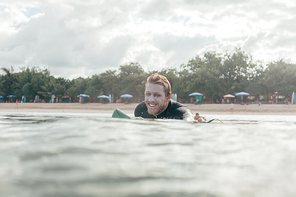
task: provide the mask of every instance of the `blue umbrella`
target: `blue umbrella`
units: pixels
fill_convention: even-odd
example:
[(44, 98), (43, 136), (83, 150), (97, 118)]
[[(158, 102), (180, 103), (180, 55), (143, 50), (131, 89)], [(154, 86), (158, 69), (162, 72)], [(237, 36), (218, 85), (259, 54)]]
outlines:
[(109, 98), (109, 97), (105, 95), (101, 95), (96, 98), (105, 98), (105, 99)]
[(201, 93), (196, 92), (189, 94), (189, 96), (203, 96), (203, 94)]
[(89, 95), (83, 94), (79, 94), (81, 95), (77, 95), (77, 97), (91, 97)]
[(6, 97), (10, 98), (14, 97), (15, 98), (17, 96), (13, 95), (9, 95)]
[(133, 96), (129, 94), (123, 94), (125, 95), (121, 95), (120, 98), (132, 98)]
[(3, 99), (4, 97), (0, 95), (0, 98)]
[(238, 92), (240, 93), (236, 93), (235, 96), (250, 96), (250, 94), (245, 92)]

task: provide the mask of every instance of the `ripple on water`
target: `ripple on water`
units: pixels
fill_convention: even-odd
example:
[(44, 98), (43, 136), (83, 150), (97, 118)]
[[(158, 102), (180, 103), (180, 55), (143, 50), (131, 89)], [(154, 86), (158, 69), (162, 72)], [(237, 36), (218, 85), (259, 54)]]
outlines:
[(100, 115), (66, 114), (35, 114), (0, 114), (0, 174), (2, 178), (0, 182), (0, 187), (4, 196), (207, 196), (211, 197), (230, 196), (280, 196), (291, 197), (296, 195), (294, 184), (296, 182), (295, 169), (296, 158), (294, 157), (296, 149), (296, 116), (286, 116), (206, 115), (207, 119), (217, 118), (223, 122), (217, 121), (207, 124), (197, 124), (175, 120), (165, 120), (113, 119), (109, 117)]

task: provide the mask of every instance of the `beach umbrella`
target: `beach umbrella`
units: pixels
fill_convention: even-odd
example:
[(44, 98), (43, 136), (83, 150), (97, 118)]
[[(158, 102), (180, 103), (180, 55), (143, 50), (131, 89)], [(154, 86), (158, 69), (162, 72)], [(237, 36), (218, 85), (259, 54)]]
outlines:
[(13, 95), (8, 95), (7, 98), (15, 98), (17, 96)]
[(109, 97), (105, 95), (101, 95), (96, 98), (101, 98), (108, 99)]
[(91, 97), (89, 95), (83, 94), (79, 94), (81, 95), (77, 95), (77, 97)]
[(201, 93), (196, 92), (189, 94), (189, 96), (203, 96), (203, 94)]
[(132, 98), (133, 96), (129, 94), (123, 94), (125, 95), (121, 95), (120, 98)]
[(235, 96), (230, 94), (226, 94), (228, 95), (225, 95), (222, 97), (227, 98), (235, 98)]
[(0, 95), (0, 98), (3, 99), (4, 97)]
[(238, 92), (240, 93), (236, 93), (235, 96), (250, 96), (250, 94), (245, 92)]

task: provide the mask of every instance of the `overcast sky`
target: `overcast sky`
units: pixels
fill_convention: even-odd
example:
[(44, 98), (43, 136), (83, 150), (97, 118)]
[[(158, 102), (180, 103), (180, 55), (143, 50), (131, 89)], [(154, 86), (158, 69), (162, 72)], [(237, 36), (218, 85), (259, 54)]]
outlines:
[(13, 66), (17, 72), (19, 67), (30, 66), (36, 66), (49, 68), (52, 75), (70, 79), (80, 77), (86, 77), (101, 73), (109, 69), (117, 69), (121, 65), (131, 62), (138, 62), (146, 71), (167, 68), (178, 68), (182, 64), (186, 64), (190, 59), (207, 51), (215, 51), (223, 54), (232, 53), (235, 47), (239, 47), (247, 53), (252, 55), (255, 60), (260, 60), (266, 63), (282, 58), (287, 62), (296, 63), (296, 0), (290, 0), (153, 0), (49, 0), (45, 1), (31, 0), (0, 0), (0, 68)]

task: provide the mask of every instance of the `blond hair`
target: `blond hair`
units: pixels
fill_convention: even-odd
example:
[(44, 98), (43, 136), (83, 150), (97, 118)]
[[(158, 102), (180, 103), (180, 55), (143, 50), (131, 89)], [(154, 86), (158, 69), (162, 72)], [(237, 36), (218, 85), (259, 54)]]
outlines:
[(162, 85), (163, 86), (165, 91), (165, 95), (168, 96), (171, 92), (171, 87), (170, 83), (166, 77), (157, 73), (153, 73), (155, 74), (151, 74), (147, 79), (147, 81), (145, 85), (146, 87), (148, 83), (157, 84)]

